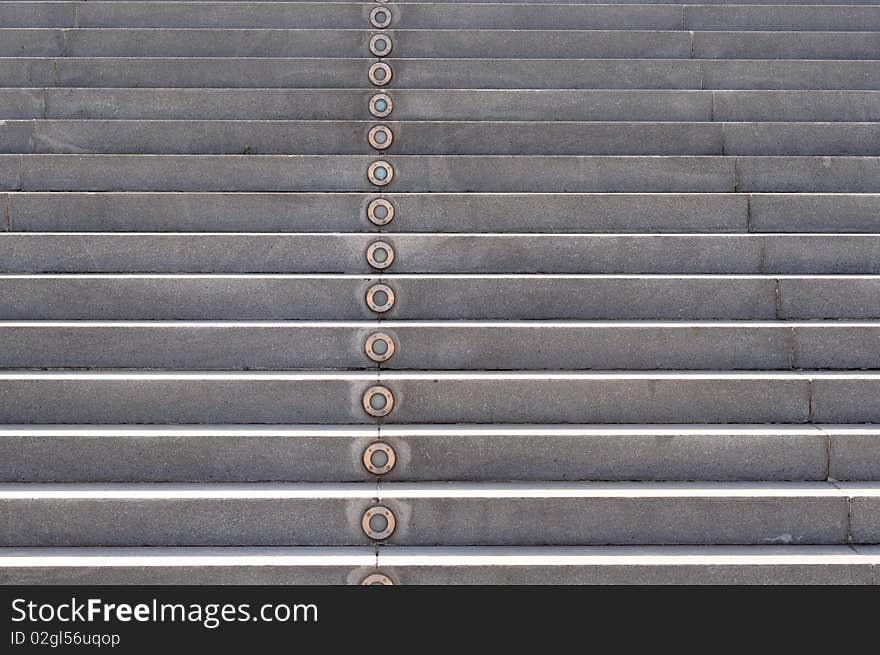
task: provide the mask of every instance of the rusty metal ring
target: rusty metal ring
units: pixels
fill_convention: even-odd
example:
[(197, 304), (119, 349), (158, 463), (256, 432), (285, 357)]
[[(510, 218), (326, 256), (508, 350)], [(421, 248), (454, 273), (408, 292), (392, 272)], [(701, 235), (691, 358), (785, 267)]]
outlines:
[(386, 312), (392, 308), (395, 302), (395, 295), (393, 290), (389, 285), (378, 283), (372, 286), (367, 290), (365, 298), (366, 303), (370, 309), (378, 313)]
[(392, 144), (394, 137), (392, 130), (388, 127), (384, 125), (378, 125), (370, 128), (368, 135), (368, 141), (371, 146), (376, 149), (381, 150), (387, 149)]
[[(375, 475), (383, 475), (391, 471), (394, 467), (396, 463), (396, 455), (394, 450), (389, 444), (381, 442), (375, 442), (366, 448), (363, 455), (363, 463), (365, 468), (371, 473)], [(378, 463), (374, 461), (374, 456), (379, 460)], [(384, 456), (384, 464), (382, 462)]]
[(367, 207), (367, 217), (369, 221), (375, 225), (383, 226), (389, 223), (393, 220), (395, 213), (395, 207), (390, 201), (380, 198), (378, 198), (371, 201)]
[(364, 586), (393, 586), (393, 581), (386, 575), (379, 573), (374, 573), (365, 577), (360, 584)]
[[(392, 535), (396, 526), (396, 519), (390, 509), (381, 505), (376, 505), (366, 510), (362, 518), (362, 529), (367, 536), (374, 540), (382, 540), (386, 539)], [(372, 524), (375, 518), (378, 524), (375, 530)], [(383, 522), (384, 526), (380, 527)]]
[(384, 118), (391, 114), (393, 109), (393, 103), (390, 97), (383, 93), (377, 93), (370, 98), (369, 106), (369, 110), (372, 115), (378, 118)]
[(387, 27), (392, 23), (392, 14), (390, 8), (381, 6), (377, 6), (372, 8), (369, 15), (370, 24), (374, 27), (380, 29)]
[(379, 160), (370, 164), (367, 173), (368, 178), (371, 183), (377, 186), (386, 186), (393, 180), (394, 174), (394, 170), (391, 164), (383, 160)]
[(394, 399), (390, 390), (382, 386), (374, 386), (367, 389), (363, 394), (362, 403), (365, 410), (368, 414), (374, 417), (381, 417), (385, 416), (391, 412), (394, 406)]
[(391, 38), (386, 34), (375, 34), (370, 38), (369, 45), (369, 49), (372, 54), (377, 57), (384, 57), (391, 53), (393, 46)]
[(381, 241), (376, 241), (367, 248), (366, 257), (367, 263), (373, 268), (382, 270), (390, 267), (394, 260), (395, 254), (393, 247), (388, 243)]
[(391, 67), (386, 62), (376, 62), (370, 66), (368, 73), (368, 77), (371, 83), (376, 86), (385, 86), (391, 82), (393, 75)]
[(364, 349), (368, 358), (377, 362), (383, 362), (389, 360), (393, 355), (395, 351), (395, 344), (392, 337), (386, 333), (378, 332), (369, 336), (365, 342)]

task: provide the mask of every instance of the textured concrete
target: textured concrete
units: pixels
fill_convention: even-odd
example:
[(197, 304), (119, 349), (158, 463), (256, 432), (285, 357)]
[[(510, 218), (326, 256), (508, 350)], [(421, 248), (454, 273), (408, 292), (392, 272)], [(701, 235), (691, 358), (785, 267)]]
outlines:
[(682, 546), (650, 547), (616, 547), (508, 548), (488, 547), (466, 548), (400, 547), (390, 546), (379, 549), (378, 567), (398, 584), (735, 584), (873, 584), (873, 569), (876, 565), (876, 555), (858, 553), (846, 546), (804, 546), (686, 547)]
[[(68, 56), (96, 57), (100, 56), (247, 57), (371, 57), (368, 44), (372, 31), (360, 29), (131, 29), (103, 29), (69, 30), (66, 34)], [(477, 30), (465, 29), (450, 31), (385, 29), (393, 44), (392, 58), (441, 58), (453, 52), (456, 57), (493, 58), (515, 57), (530, 58), (688, 58), (692, 57), (690, 36), (686, 32), (668, 31), (534, 30), (513, 32), (502, 30)], [(5, 47), (13, 54), (52, 56), (64, 54), (63, 42), (60, 50), (55, 43), (57, 32), (48, 32), (52, 41), (19, 53), (11, 43)], [(858, 44), (852, 44), (847, 51), (856, 51)], [(362, 28), (366, 22), (356, 25)]]
[(387, 543), (405, 546), (458, 545), (538, 545), (727, 544), (845, 544), (849, 526), (846, 495), (828, 485), (734, 485), (623, 483), (548, 484), (531, 487), (520, 485), (464, 485), (384, 483), (380, 489), (380, 501), (398, 516), (397, 529)]
[(693, 57), (704, 59), (859, 59), (874, 60), (880, 48), (880, 35), (876, 32), (825, 32), (781, 31), (753, 32), (731, 31), (727, 32), (694, 32), (693, 37)]
[[(642, 373), (536, 373), (354, 372), (347, 373), (213, 372), (116, 372), (98, 373), (0, 372), (0, 420), (11, 423), (372, 423), (360, 405), (363, 392), (378, 381), (393, 392), (395, 406), (383, 422), (398, 423), (801, 423), (810, 420), (810, 379), (798, 373), (692, 373), (670, 372)], [(823, 381), (814, 374), (812, 400), (814, 421), (854, 422), (879, 420), (876, 406), (847, 411), (846, 407), (825, 410), (822, 404), (849, 390), (845, 380)], [(878, 383), (876, 375), (856, 385), (862, 402)]]
[(371, 505), (376, 494), (376, 484), (329, 485), (255, 484), (247, 485), (43, 485), (3, 485), (0, 489), (0, 523), (16, 527), (0, 535), (0, 544), (13, 547), (126, 546), (355, 545), (364, 545), (369, 542), (360, 528), (360, 515)]
[(96, 548), (0, 548), (0, 583), (26, 585), (65, 584), (115, 585), (124, 584), (187, 585), (257, 585), (356, 584), (375, 571), (375, 549), (368, 547), (334, 547), (312, 548), (307, 547), (139, 548), (135, 547), (117, 548), (100, 547)]
[(595, 426), (405, 426), (383, 425), (380, 429), (382, 439), (393, 446), (399, 462), (382, 480), (436, 481), (445, 480), (462, 481), (627, 480), (824, 480), (827, 474), (827, 437), (817, 427), (763, 426)]
[(159, 424), (265, 423), (292, 424), (375, 423), (363, 409), (361, 403), (364, 392), (378, 381), (375, 373), (332, 373), (323, 371), (311, 373), (206, 373), (184, 372), (162, 374), (146, 372), (124, 373), (48, 373), (34, 372), (0, 373), (1, 420), (5, 423), (45, 424), (49, 423), (114, 424), (126, 423)]
[(880, 325), (870, 322), (856, 323), (825, 322), (817, 325), (807, 323), (799, 324), (793, 328), (794, 347), (793, 354), (793, 364), (796, 368), (817, 369), (880, 369)]
[[(176, 27), (361, 28), (368, 24), (369, 5), (361, 2), (353, 3), (296, 2), (284, 3), (176, 2), (170, 6), (160, 2), (110, 3), (82, 6), (78, 15), (80, 27)], [(392, 27), (415, 29), (531, 29), (552, 28), (575, 29), (617, 29), (624, 25), (631, 29), (680, 29), (682, 25), (681, 9), (673, 5), (622, 6), (608, 5), (576, 5), (531, 7), (527, 5), (497, 4), (394, 3)]]
[[(306, 155), (291, 156), (203, 155), (34, 155), (0, 155), (0, 165), (21, 172), (20, 184), (12, 174), (1, 188), (41, 191), (374, 191), (368, 180), (365, 172), (376, 156)], [(644, 157), (546, 156), (524, 157), (488, 156), (418, 156), (396, 155), (388, 158), (396, 173), (388, 190), (459, 192), (732, 192), (736, 183), (733, 159), (721, 157)], [(752, 184), (756, 190), (777, 190), (773, 180), (779, 176), (781, 185), (797, 184), (797, 190), (826, 190), (832, 181), (818, 176), (817, 166), (785, 158), (775, 164), (786, 169)], [(874, 169), (880, 167), (880, 158), (839, 158), (837, 176), (841, 184), (860, 188), (878, 186), (873, 177)], [(756, 176), (761, 162), (752, 162), (751, 168)]]
[[(481, 373), (467, 374), (386, 372), (379, 377), (396, 397), (395, 410), (383, 420), (387, 423), (592, 423), (806, 423), (809, 415), (809, 379), (798, 374), (700, 373), (659, 372), (655, 373)], [(875, 407), (864, 411), (864, 415), (878, 419)]]
[(0, 480), (26, 482), (109, 481), (205, 481), (228, 482), (271, 480), (284, 481), (363, 481), (366, 476), (360, 461), (364, 449), (379, 437), (394, 448), (398, 464), (381, 479), (417, 481), (672, 480), (824, 480), (827, 474), (827, 434), (812, 426), (550, 426), (357, 426), (343, 427), (231, 426), (20, 426), (6, 426), (0, 433)]
[(880, 543), (880, 490), (875, 482), (848, 482), (846, 483), (838, 483), (838, 487), (851, 498), (851, 529), (851, 543), (870, 545)]
[(880, 391), (880, 380), (872, 373), (829, 373), (821, 377), (815, 376), (811, 383), (811, 420), (818, 422), (835, 423), (879, 423), (877, 398)]
[[(394, 89), (394, 120), (658, 120), (707, 121), (712, 118), (712, 91), (568, 89), (564, 90)], [(362, 120), (372, 91), (367, 89), (205, 89), (189, 88), (167, 89), (72, 89), (55, 88), (46, 90), (46, 116), (52, 118), (167, 119), (288, 119), (293, 115), (302, 120)], [(824, 120), (836, 120), (833, 116), (852, 114), (854, 121), (880, 107), (871, 92), (838, 92), (836, 99), (825, 100)], [(0, 90), (0, 110), (17, 119), (19, 95), (11, 90)], [(749, 102), (737, 104), (741, 111), (756, 104)], [(42, 116), (42, 108), (38, 114), (28, 113), (25, 118)]]
[[(384, 87), (370, 83), (370, 2), (20, 2), (0, 2), (0, 423), (0, 578), (4, 583), (357, 583), (379, 570), (398, 583), (877, 583), (880, 560), (880, 407), (880, 186), (880, 7), (875, 0), (715, 0), (683, 6), (657, 0), (389, 3), (392, 77)], [(387, 543), (370, 543), (359, 526), (363, 511), (379, 501), (393, 508), (398, 527)], [(364, 449), (378, 439), (395, 448), (396, 466), (376, 476), (362, 465)], [(389, 388), (395, 407), (382, 419), (366, 415), (362, 394), (374, 384)], [(377, 330), (391, 335), (397, 351), (381, 365), (365, 357), (364, 341)], [(378, 281), (392, 286), (397, 302), (381, 316), (365, 307), (364, 294)], [(396, 259), (387, 271), (368, 267), (365, 250), (379, 237), (393, 246)], [(367, 221), (367, 205), (381, 196), (394, 205), (394, 221), (381, 227)], [(369, 183), (367, 167), (387, 157), (395, 176), (386, 188)], [(390, 149), (371, 148), (366, 131), (381, 122), (394, 131)], [(373, 120), (368, 106), (378, 90), (392, 98), (391, 115)]]
[[(820, 274), (880, 274), (880, 235), (689, 235), (503, 234), (389, 234), (380, 237), (394, 249), (395, 261), (386, 271), (394, 273), (595, 273)], [(374, 234), (305, 233), (299, 234), (130, 234), (0, 233), (0, 272), (136, 272), (169, 273), (375, 273), (364, 257), (367, 249), (378, 237)]]
[(377, 329), (389, 335), (398, 347), (393, 357), (381, 365), (383, 369), (511, 369), (788, 369), (795, 351), (802, 361), (823, 361), (830, 367), (862, 368), (876, 360), (876, 352), (863, 348), (850, 354), (841, 345), (859, 338), (861, 331), (825, 329), (795, 350), (791, 327), (785, 324), (649, 323), (494, 322), (490, 323), (387, 321), (375, 322), (190, 322), (169, 321), (125, 322), (120, 321), (0, 322), (0, 368), (137, 368), (191, 370), (300, 369), (357, 369), (377, 366), (364, 355), (364, 340)]
[(784, 319), (791, 318), (820, 319), (873, 319), (880, 318), (880, 276), (828, 276), (815, 278), (799, 277), (782, 278), (778, 280), (779, 290), (779, 317)]
[(880, 428), (871, 426), (845, 425), (835, 425), (833, 426), (822, 426), (822, 431), (830, 437), (830, 460), (829, 477), (838, 480), (880, 480)]
[(58, 426), (4, 426), (0, 432), (0, 480), (28, 482), (74, 482), (79, 481), (168, 482), (211, 481), (216, 482), (283, 481), (321, 482), (332, 481), (363, 481), (368, 476), (360, 461), (364, 449), (379, 437), (376, 426), (327, 427), (247, 426), (225, 425), (203, 426), (119, 426), (82, 427)]
[[(353, 232), (378, 230), (366, 218), (366, 205), (378, 194), (338, 193), (139, 193), (28, 192), (8, 194), (4, 199), (11, 227), (16, 231), (170, 231)], [(491, 194), (393, 193), (384, 195), (396, 205), (395, 219), (388, 229), (398, 232), (492, 232), (561, 233), (584, 232), (617, 233), (646, 232), (742, 232), (747, 230), (748, 198), (733, 194)], [(790, 205), (783, 198), (762, 212), (765, 220), (789, 221), (795, 225), (795, 216), (788, 218)], [(869, 225), (878, 216), (871, 210), (880, 203), (880, 195), (871, 202), (860, 202), (861, 213), (850, 220)], [(845, 216), (854, 216), (851, 208)]]
[[(82, 274), (42, 275), (0, 274), (0, 318), (16, 320), (47, 319), (112, 319), (135, 320), (176, 319), (203, 320), (352, 320), (376, 317), (363, 300), (372, 283), (382, 281), (392, 287), (398, 301), (383, 317), (402, 319), (715, 319), (773, 319), (776, 305), (776, 281), (770, 277), (750, 277), (538, 275), (391, 275), (369, 278), (356, 275), (298, 275), (292, 274), (200, 275)], [(809, 286), (799, 297), (811, 299)], [(794, 304), (788, 315), (797, 315), (799, 305)], [(862, 280), (855, 280), (854, 289), (860, 293)]]
[(771, 232), (880, 232), (880, 194), (750, 194), (750, 222), (752, 230)]
[[(427, 235), (387, 234), (381, 239), (392, 246), (396, 255), (389, 272), (434, 273), (454, 272), (495, 273), (537, 273), (551, 270), (557, 273), (760, 273), (762, 268), (761, 254), (764, 247), (764, 267), (775, 272), (880, 272), (880, 238), (844, 237), (839, 245), (833, 237), (779, 237), (771, 239), (748, 235), (634, 235), (630, 236), (564, 235)], [(241, 273), (250, 272), (373, 273), (364, 253), (377, 236), (368, 234), (150, 234), (0, 234), (0, 272), (188, 272)], [(835, 270), (843, 253), (854, 251), (848, 271)], [(824, 249), (829, 252), (812, 266), (810, 253)]]

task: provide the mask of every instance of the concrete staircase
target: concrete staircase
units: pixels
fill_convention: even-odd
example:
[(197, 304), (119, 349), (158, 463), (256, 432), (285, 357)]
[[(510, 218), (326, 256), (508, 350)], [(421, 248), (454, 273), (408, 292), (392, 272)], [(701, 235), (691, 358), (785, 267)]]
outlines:
[(621, 0), (617, 3), (173, 2), (0, 2), (0, 178), (4, 228), (0, 250), (0, 582), (12, 583), (872, 583), (880, 577), (880, 400), (880, 4), (875, 0), (719, 1), (690, 5)]

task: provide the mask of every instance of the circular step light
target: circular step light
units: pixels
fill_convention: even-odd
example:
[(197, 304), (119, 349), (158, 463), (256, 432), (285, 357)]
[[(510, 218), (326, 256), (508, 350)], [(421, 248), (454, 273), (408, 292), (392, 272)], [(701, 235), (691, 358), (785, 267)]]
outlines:
[(374, 268), (382, 270), (390, 267), (394, 260), (395, 254), (391, 245), (382, 241), (378, 241), (371, 244), (368, 248), (366, 254), (366, 258), (369, 265)]
[(385, 34), (376, 34), (371, 37), (369, 43), (370, 52), (375, 56), (380, 57), (384, 57), (391, 53), (393, 46), (392, 42), (389, 36)]
[(390, 163), (381, 160), (372, 163), (369, 167), (367, 173), (368, 178), (371, 183), (377, 186), (386, 186), (392, 181), (394, 174), (393, 168)]
[(376, 62), (369, 67), (368, 76), (371, 83), (376, 86), (384, 86), (390, 83), (393, 76), (392, 70), (390, 66), (384, 62)]
[(369, 508), (364, 514), (362, 520), (362, 529), (367, 536), (374, 540), (382, 540), (386, 539), (392, 535), (396, 526), (396, 520), (391, 510), (384, 506), (378, 505)]
[(386, 575), (379, 573), (375, 573), (367, 576), (362, 580), (361, 585), (366, 586), (393, 586), (393, 581)]
[(375, 225), (381, 226), (386, 225), (393, 220), (395, 213), (394, 205), (390, 201), (380, 198), (371, 201), (367, 207), (367, 217), (369, 221)]
[(371, 97), (369, 104), (369, 110), (372, 115), (378, 118), (384, 118), (391, 114), (393, 107), (392, 99), (387, 95), (382, 92)]
[(374, 27), (380, 29), (388, 27), (392, 21), (392, 14), (390, 9), (386, 7), (377, 6), (370, 11), (369, 18), (370, 24)]
[(366, 390), (363, 396), (362, 402), (365, 410), (368, 414), (374, 417), (384, 417), (392, 411), (394, 404), (394, 399), (389, 389), (382, 386), (373, 386)]
[(394, 450), (388, 443), (376, 442), (366, 448), (363, 455), (363, 463), (366, 469), (371, 473), (375, 475), (383, 475), (389, 472), (394, 468), (396, 461), (396, 455)]
[(379, 313), (383, 313), (388, 311), (394, 306), (395, 300), (395, 295), (393, 290), (388, 285), (379, 283), (372, 286), (368, 289), (365, 298), (367, 306), (373, 311)]
[(365, 342), (364, 346), (367, 357), (376, 362), (383, 362), (389, 360), (393, 355), (395, 351), (395, 345), (393, 339), (387, 334), (378, 332), (369, 336)]
[(368, 140), (370, 145), (374, 148), (380, 150), (388, 149), (393, 141), (393, 133), (391, 129), (384, 125), (379, 125), (371, 128), (368, 134)]

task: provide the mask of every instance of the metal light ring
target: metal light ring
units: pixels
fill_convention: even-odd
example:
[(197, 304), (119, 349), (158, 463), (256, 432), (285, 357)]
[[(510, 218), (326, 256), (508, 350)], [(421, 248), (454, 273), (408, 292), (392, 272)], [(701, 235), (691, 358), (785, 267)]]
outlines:
[[(391, 471), (394, 467), (396, 463), (396, 455), (394, 450), (389, 444), (381, 442), (375, 442), (366, 448), (363, 455), (363, 463), (365, 468), (371, 473), (375, 475), (383, 475)], [(386, 463), (382, 466), (376, 466), (372, 461), (372, 457), (376, 452), (381, 452), (385, 454), (387, 458)]]
[[(395, 253), (393, 248), (389, 243), (382, 241), (376, 241), (367, 247), (366, 258), (368, 264), (375, 269), (384, 270), (391, 266), (395, 257)], [(384, 260), (377, 254), (384, 251), (385, 255)]]
[(360, 584), (364, 586), (393, 586), (394, 584), (390, 577), (384, 574), (378, 573), (374, 573), (365, 577)]
[[(388, 312), (394, 306), (396, 298), (393, 289), (386, 284), (378, 283), (370, 287), (367, 291), (365, 299), (367, 306), (372, 310), (378, 313)], [(386, 297), (384, 302), (379, 302), (376, 297), (380, 292), (384, 293)]]
[[(394, 397), (390, 390), (385, 387), (379, 386), (374, 386), (367, 389), (363, 395), (362, 402), (364, 409), (370, 416), (377, 417), (383, 417), (389, 414), (392, 410), (394, 406)], [(374, 395), (381, 395), (385, 401), (384, 407), (378, 409), (372, 406), (371, 401)]]
[(381, 6), (376, 6), (371, 9), (369, 16), (369, 20), (371, 25), (376, 28), (381, 29), (388, 27), (392, 22), (393, 18), (391, 10), (389, 7)]
[(370, 38), (369, 45), (369, 49), (372, 54), (377, 57), (383, 57), (389, 55), (393, 48), (393, 43), (389, 35), (384, 33), (375, 34)]
[[(378, 118), (384, 118), (390, 115), (393, 109), (393, 103), (390, 97), (384, 93), (377, 93), (370, 98), (369, 106), (369, 110), (372, 115)], [(377, 108), (377, 104), (381, 101), (385, 103), (385, 108), (381, 110)]]
[[(370, 164), (367, 171), (367, 176), (370, 182), (377, 186), (386, 186), (391, 183), (394, 177), (394, 170), (392, 166), (389, 162), (383, 160), (379, 160)], [(385, 173), (383, 178), (380, 174), (381, 169), (384, 169)]]
[(371, 147), (380, 150), (384, 150), (388, 148), (392, 145), (394, 138), (394, 134), (390, 127), (383, 125), (378, 125), (370, 128), (368, 135), (368, 141)]
[[(365, 352), (368, 358), (376, 362), (383, 362), (389, 360), (394, 354), (396, 347), (393, 338), (387, 333), (377, 332), (370, 335), (366, 340), (364, 346)], [(380, 341), (386, 343), (386, 349), (384, 353), (378, 353), (374, 351), (375, 344)]]
[(376, 86), (384, 86), (390, 83), (393, 76), (393, 72), (390, 66), (384, 62), (376, 62), (371, 65), (368, 71), (368, 76), (371, 83)]
[[(369, 203), (366, 211), (368, 220), (375, 225), (381, 226), (386, 225), (394, 219), (395, 211), (394, 205), (389, 201), (383, 198), (376, 198)], [(377, 212), (382, 212), (384, 209), (384, 216), (380, 217)]]
[[(390, 509), (381, 505), (376, 505), (366, 510), (363, 516), (361, 525), (364, 532), (367, 536), (374, 540), (383, 540), (388, 538), (394, 533), (396, 526), (396, 519)], [(370, 522), (372, 518), (379, 515), (383, 516), (386, 521), (386, 527), (379, 531), (371, 529)]]

